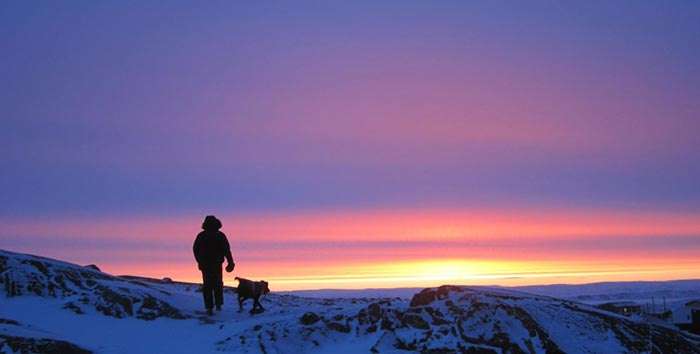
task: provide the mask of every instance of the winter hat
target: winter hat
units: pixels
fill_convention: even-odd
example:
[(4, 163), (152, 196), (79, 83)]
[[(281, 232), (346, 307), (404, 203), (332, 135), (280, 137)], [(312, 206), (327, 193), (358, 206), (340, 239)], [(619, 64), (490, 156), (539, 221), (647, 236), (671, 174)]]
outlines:
[(206, 216), (202, 225), (202, 229), (207, 230), (219, 230), (222, 226), (222, 225), (221, 221), (214, 216), (213, 215), (209, 215), (207, 216)]

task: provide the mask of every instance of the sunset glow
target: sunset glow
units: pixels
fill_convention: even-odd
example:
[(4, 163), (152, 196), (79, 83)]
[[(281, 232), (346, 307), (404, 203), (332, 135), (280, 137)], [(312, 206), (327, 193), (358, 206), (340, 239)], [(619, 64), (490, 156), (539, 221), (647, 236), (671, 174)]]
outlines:
[[(700, 276), (699, 246), (700, 218), (696, 214), (655, 211), (555, 209), (538, 211), (513, 208), (506, 210), (384, 210), (283, 214), (277, 213), (221, 216), (232, 245), (240, 274), (272, 280), (278, 290), (336, 287), (348, 288), (418, 286), (436, 285), (441, 283), (518, 285), (557, 282), (579, 282), (630, 279), (673, 279)], [(14, 243), (26, 252), (39, 252), (82, 263), (98, 262), (109, 272), (197, 281), (199, 274), (191, 262), (189, 248), (199, 220), (186, 217), (165, 218), (101, 219), (81, 223), (77, 220), (47, 220), (40, 224), (9, 220), (4, 222), (4, 233), (18, 235), (5, 241)], [(48, 238), (31, 237), (50, 233)]]

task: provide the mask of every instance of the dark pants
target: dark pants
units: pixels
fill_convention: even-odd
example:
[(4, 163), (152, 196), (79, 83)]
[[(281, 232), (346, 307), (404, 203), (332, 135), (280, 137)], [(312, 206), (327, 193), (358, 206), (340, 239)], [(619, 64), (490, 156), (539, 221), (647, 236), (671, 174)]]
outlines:
[(203, 281), (202, 292), (206, 309), (212, 309), (215, 301), (216, 306), (220, 306), (223, 305), (223, 285), (221, 264), (217, 267), (209, 267), (202, 269)]

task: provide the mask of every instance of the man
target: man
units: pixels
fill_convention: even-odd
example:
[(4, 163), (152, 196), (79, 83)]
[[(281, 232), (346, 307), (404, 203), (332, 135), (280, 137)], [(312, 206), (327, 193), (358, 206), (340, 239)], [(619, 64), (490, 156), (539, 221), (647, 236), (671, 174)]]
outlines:
[(214, 301), (218, 312), (223, 304), (223, 288), (222, 271), (221, 267), (225, 258), (227, 261), (226, 271), (229, 272), (233, 271), (235, 264), (231, 256), (230, 246), (225, 234), (219, 231), (223, 224), (213, 215), (205, 216), (202, 226), (203, 231), (198, 234), (193, 246), (193, 250), (195, 258), (202, 273), (203, 279), (202, 293), (208, 316), (213, 314)]

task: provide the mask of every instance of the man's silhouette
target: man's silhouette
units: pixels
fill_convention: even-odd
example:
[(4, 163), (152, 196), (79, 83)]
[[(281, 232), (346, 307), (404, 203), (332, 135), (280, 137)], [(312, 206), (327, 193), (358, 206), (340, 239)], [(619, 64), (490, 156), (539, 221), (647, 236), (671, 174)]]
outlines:
[(202, 292), (207, 313), (211, 316), (215, 301), (216, 310), (220, 310), (223, 303), (223, 293), (222, 264), (225, 258), (227, 262), (226, 272), (233, 271), (235, 264), (231, 256), (230, 246), (225, 234), (219, 231), (223, 224), (213, 215), (205, 216), (202, 226), (203, 231), (198, 234), (193, 246), (193, 251), (199, 268), (202, 272), (203, 278)]

